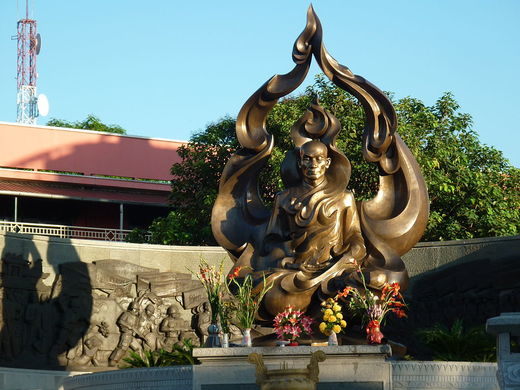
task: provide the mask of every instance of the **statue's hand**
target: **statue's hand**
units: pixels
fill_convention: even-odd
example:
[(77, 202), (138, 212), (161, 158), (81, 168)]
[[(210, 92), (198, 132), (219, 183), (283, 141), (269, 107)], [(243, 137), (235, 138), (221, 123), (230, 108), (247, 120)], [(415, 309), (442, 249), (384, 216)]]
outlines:
[(351, 245), (349, 250), (347, 253), (354, 259), (359, 260), (365, 257), (366, 253), (366, 248), (363, 242), (361, 241), (353, 241)]
[(294, 257), (285, 257), (279, 262), (279, 266), (280, 268), (289, 269), (297, 269), (299, 268), (299, 264), (295, 264), (294, 261), (295, 261)]
[(341, 256), (341, 260), (347, 262), (345, 263), (350, 264), (355, 265), (356, 264), (356, 260), (355, 259), (352, 255), (351, 251), (348, 251), (348, 252), (344, 254)]

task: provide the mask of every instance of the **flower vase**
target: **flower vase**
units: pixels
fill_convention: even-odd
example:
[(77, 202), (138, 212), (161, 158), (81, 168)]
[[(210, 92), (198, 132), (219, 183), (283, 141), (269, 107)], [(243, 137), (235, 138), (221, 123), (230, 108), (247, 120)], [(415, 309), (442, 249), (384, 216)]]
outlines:
[(222, 339), (222, 347), (224, 348), (228, 348), (229, 346), (229, 333), (224, 333)]
[(290, 346), (297, 346), (300, 344), (295, 340), (290, 340), (289, 344), (287, 345)]
[(217, 324), (213, 323), (212, 324), (208, 326), (208, 336), (204, 344), (204, 347), (209, 348), (217, 348), (222, 346), (221, 341), (219, 335), (219, 328)]
[(251, 330), (250, 328), (247, 328), (242, 331), (243, 335), (243, 337), (241, 345), (244, 347), (252, 347), (252, 343)]
[(368, 324), (366, 328), (367, 338), (368, 343), (371, 344), (381, 344), (382, 340), (384, 337), (383, 333), (380, 330), (380, 325), (379, 321), (375, 320), (371, 320)]
[(328, 346), (338, 346), (338, 342), (337, 335), (335, 332), (331, 331), (330, 335), (328, 337)]

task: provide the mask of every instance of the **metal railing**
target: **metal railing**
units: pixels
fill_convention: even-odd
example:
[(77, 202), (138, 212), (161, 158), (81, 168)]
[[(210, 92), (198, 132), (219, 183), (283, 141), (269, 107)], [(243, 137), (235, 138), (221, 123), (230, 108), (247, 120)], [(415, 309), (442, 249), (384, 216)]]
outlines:
[(17, 222), (0, 221), (0, 232), (11, 232), (27, 234), (53, 236), (63, 238), (73, 238), (99, 240), (110, 241), (124, 241), (131, 230), (87, 227), (62, 225), (45, 224)]

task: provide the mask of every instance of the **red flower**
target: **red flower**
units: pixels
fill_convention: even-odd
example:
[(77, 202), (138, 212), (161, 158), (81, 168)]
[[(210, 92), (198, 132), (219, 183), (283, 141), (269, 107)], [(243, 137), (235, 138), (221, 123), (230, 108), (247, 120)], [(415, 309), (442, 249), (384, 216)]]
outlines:
[(239, 276), (240, 270), (241, 272), (242, 267), (238, 266), (233, 269), (233, 270), (228, 276), (229, 279), (232, 280)]
[(404, 310), (400, 309), (393, 309), (391, 310), (395, 313), (398, 318), (402, 318), (407, 317), (407, 316)]
[(351, 287), (345, 287), (342, 291), (337, 294), (336, 299), (343, 297), (344, 297), (348, 296), (350, 292), (351, 292), (353, 288)]
[(382, 295), (385, 296), (386, 296), (387, 293), (391, 293), (392, 296), (395, 297), (399, 295), (400, 286), (399, 283), (395, 282), (391, 284), (386, 283), (384, 287), (383, 286)]

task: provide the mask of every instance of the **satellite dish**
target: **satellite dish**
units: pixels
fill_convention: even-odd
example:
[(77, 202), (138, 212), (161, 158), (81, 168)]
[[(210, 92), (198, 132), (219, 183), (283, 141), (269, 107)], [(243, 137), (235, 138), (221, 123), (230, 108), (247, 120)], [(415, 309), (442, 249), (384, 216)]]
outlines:
[(47, 97), (43, 94), (39, 94), (37, 98), (37, 103), (38, 115), (41, 116), (47, 116), (49, 112), (49, 103)]
[(38, 32), (36, 35), (35, 50), (36, 54), (38, 55), (40, 52), (42, 40), (41, 42), (41, 36)]

